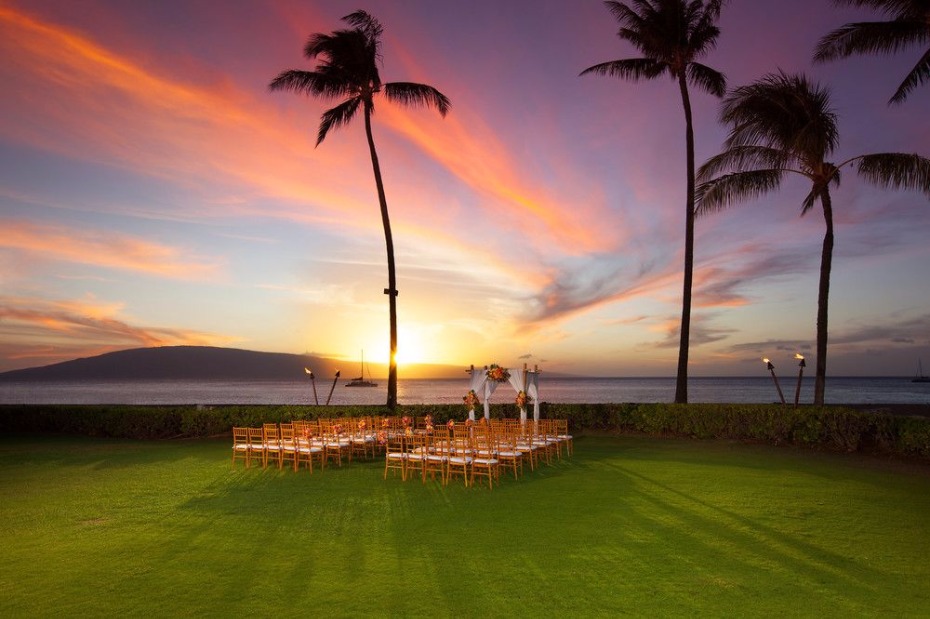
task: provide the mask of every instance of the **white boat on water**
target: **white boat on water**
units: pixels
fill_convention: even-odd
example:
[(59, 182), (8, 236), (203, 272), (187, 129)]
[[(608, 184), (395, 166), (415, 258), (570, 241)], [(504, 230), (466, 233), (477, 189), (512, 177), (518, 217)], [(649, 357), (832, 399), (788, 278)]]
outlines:
[(369, 376), (368, 380), (365, 377), (364, 350), (361, 353), (361, 367), (360, 376), (352, 379), (344, 386), (349, 387), (377, 387), (377, 383), (370, 381), (370, 371)]

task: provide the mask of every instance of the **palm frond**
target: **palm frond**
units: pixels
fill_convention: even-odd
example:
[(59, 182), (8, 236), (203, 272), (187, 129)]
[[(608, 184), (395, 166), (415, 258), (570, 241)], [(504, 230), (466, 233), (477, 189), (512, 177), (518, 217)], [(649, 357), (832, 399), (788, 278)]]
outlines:
[(708, 180), (723, 173), (732, 172), (743, 172), (755, 169), (776, 169), (787, 170), (790, 159), (784, 151), (766, 146), (752, 145), (736, 146), (710, 158), (699, 168), (696, 178), (699, 182)]
[(324, 98), (331, 98), (345, 96), (352, 92), (351, 84), (347, 84), (344, 80), (316, 71), (289, 70), (282, 72), (272, 80), (268, 87), (272, 91), (283, 90), (303, 94), (320, 96)]
[(337, 128), (350, 122), (356, 113), (362, 101), (361, 97), (354, 97), (324, 112), (321, 117), (316, 144), (318, 146), (324, 140), (331, 129)]
[(687, 68), (688, 80), (703, 90), (715, 96), (720, 97), (724, 96), (726, 89), (726, 78), (724, 74), (702, 64), (695, 62), (690, 62)]
[(844, 6), (865, 7), (875, 9), (890, 18), (895, 19), (916, 18), (926, 14), (927, 6), (925, 0), (833, 0), (835, 5), (840, 6)]
[(668, 64), (649, 58), (631, 58), (611, 61), (592, 66), (582, 71), (580, 75), (594, 74), (633, 80), (652, 79), (669, 71)]
[(900, 85), (888, 103), (900, 103), (904, 101), (909, 93), (917, 86), (926, 82), (930, 82), (930, 49), (928, 49)]
[(435, 88), (424, 84), (405, 82), (392, 82), (384, 85), (384, 95), (389, 100), (409, 106), (435, 108), (444, 118), (451, 106), (450, 100)]
[(920, 20), (897, 20), (885, 22), (860, 22), (847, 24), (830, 32), (819, 41), (815, 50), (814, 58), (815, 62), (822, 62), (850, 56), (856, 54), (895, 53), (914, 44), (925, 42), (928, 38), (928, 25), (925, 17)]
[(731, 173), (700, 184), (695, 189), (695, 214), (705, 214), (722, 210), (736, 203), (756, 198), (778, 188), (786, 171), (778, 169), (767, 169)]
[(837, 117), (830, 104), (830, 95), (827, 89), (813, 84), (803, 75), (790, 75), (780, 72), (768, 74), (751, 84), (734, 89), (724, 100), (721, 106), (721, 121), (733, 126), (725, 142), (725, 148), (748, 144), (765, 145), (791, 152), (799, 159), (822, 160), (834, 150), (838, 141)]
[(907, 189), (920, 191), (930, 197), (930, 159), (916, 154), (888, 153), (863, 155), (854, 163), (858, 169), (859, 175), (870, 182), (883, 187), (898, 189)]

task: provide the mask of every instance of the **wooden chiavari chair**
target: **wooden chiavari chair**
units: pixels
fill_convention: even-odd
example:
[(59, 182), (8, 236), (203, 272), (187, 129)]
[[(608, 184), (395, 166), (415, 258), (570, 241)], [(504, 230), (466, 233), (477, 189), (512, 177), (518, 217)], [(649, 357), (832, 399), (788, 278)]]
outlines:
[(298, 448), (295, 435), (294, 427), (292, 423), (281, 423), (279, 436), (281, 453), (280, 460), (280, 466), (289, 461), (294, 471), (298, 468), (297, 460), (298, 452)]
[(255, 458), (261, 461), (263, 467), (267, 467), (267, 453), (264, 448), (264, 437), (263, 428), (259, 427), (248, 427), (249, 445), (247, 466), (250, 466), (252, 459)]
[(241, 459), (247, 468), (250, 464), (249, 453), (250, 446), (248, 428), (244, 427), (232, 427), (233, 436), (232, 457), (232, 465), (235, 466), (236, 459)]
[(385, 461), (384, 480), (387, 476), (388, 470), (400, 470), (402, 480), (406, 480), (407, 468), (407, 461), (406, 442), (405, 437), (401, 434), (392, 434), (388, 433), (386, 437), (385, 450)]
[(265, 423), (263, 426), (263, 466), (267, 467), (269, 459), (274, 458), (277, 462), (278, 469), (282, 468), (282, 455), (283, 455), (278, 424), (274, 423)]

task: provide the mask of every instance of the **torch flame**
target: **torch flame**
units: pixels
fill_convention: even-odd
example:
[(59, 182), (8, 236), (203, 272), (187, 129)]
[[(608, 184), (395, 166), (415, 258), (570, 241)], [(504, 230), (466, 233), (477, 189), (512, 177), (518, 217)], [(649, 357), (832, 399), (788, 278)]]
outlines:
[(763, 356), (762, 361), (767, 364), (770, 362), (769, 358), (764, 358)]
[(800, 360), (804, 360), (804, 356), (799, 353), (796, 353), (794, 357), (796, 359)]

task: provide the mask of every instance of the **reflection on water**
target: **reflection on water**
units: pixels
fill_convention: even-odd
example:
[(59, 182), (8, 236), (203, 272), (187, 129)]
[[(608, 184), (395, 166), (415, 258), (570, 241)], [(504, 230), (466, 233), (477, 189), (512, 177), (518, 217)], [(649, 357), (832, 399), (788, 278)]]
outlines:
[[(0, 404), (314, 404), (313, 392), (309, 381), (135, 381), (63, 382), (0, 382)], [(638, 402), (671, 402), (674, 398), (675, 378), (547, 378), (544, 374), (540, 380), (540, 397), (543, 402), (566, 403)], [(869, 404), (930, 404), (930, 384), (913, 383), (907, 378), (853, 378), (828, 378), (826, 396), (827, 403)], [(689, 382), (689, 402), (769, 403), (779, 399), (770, 377), (730, 377), (726, 378), (692, 378)], [(469, 387), (466, 380), (401, 380), (398, 384), (398, 401), (402, 404), (459, 404)], [(381, 381), (376, 388), (347, 388), (340, 382), (333, 391), (331, 404), (383, 404), (386, 399), (386, 381)], [(509, 385), (502, 385), (491, 397), (491, 403), (511, 403), (515, 395)], [(802, 384), (801, 403), (811, 403), (813, 396), (813, 379)], [(793, 403), (796, 381), (782, 381), (785, 397)], [(324, 404), (332, 386), (317, 383), (319, 403)]]

